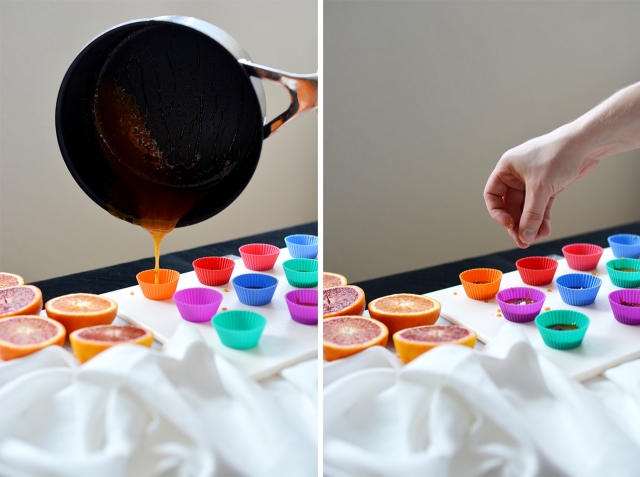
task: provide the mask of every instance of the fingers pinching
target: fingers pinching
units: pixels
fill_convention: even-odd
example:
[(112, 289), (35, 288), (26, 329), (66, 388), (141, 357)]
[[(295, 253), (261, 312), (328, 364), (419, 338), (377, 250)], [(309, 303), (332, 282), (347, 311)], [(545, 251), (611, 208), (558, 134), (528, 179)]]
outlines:
[(523, 209), (519, 224), (519, 238), (525, 244), (531, 244), (536, 238), (539, 232), (546, 233), (550, 227), (548, 222), (541, 232), (540, 230), (551, 198), (551, 193), (544, 188), (527, 187), (525, 195), (525, 200)]

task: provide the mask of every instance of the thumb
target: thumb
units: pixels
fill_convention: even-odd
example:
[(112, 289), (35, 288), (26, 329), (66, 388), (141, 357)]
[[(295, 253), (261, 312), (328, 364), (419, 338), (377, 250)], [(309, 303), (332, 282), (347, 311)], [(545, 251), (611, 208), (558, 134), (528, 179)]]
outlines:
[(526, 189), (524, 205), (518, 228), (520, 240), (526, 244), (530, 244), (535, 240), (544, 219), (544, 214), (551, 197), (551, 192), (543, 188), (530, 187)]

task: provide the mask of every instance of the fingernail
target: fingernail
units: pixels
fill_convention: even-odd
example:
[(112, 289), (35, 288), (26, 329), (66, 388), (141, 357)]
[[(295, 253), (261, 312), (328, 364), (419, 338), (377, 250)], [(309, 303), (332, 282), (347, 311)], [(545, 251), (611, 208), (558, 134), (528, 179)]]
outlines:
[(535, 231), (531, 229), (526, 229), (522, 231), (521, 236), (521, 240), (526, 243), (530, 244), (534, 239), (535, 235)]

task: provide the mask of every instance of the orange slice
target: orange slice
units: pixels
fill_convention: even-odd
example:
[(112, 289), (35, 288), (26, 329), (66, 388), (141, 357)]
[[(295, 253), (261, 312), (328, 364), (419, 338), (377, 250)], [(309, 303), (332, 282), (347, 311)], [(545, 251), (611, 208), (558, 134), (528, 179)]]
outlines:
[(80, 329), (73, 332), (68, 336), (73, 350), (80, 362), (85, 362), (101, 352), (113, 346), (123, 344), (135, 344), (150, 347), (153, 341), (153, 334), (147, 330), (132, 326), (101, 325)]
[(30, 285), (21, 285), (4, 288), (0, 288), (0, 318), (4, 318), (19, 315), (38, 315), (42, 309), (42, 293), (37, 287)]
[(323, 290), (330, 287), (341, 286), (347, 285), (347, 278), (342, 275), (334, 273), (328, 272), (323, 272)]
[(362, 315), (365, 308), (365, 295), (362, 289), (353, 285), (334, 287), (323, 290), (323, 319), (339, 316), (354, 315)]
[(50, 300), (46, 302), (45, 307), (46, 312), (49, 317), (58, 321), (63, 324), (68, 334), (76, 330), (87, 327), (112, 323), (116, 315), (118, 306), (116, 302), (108, 298), (92, 294), (84, 293), (78, 293), (61, 296)]
[(388, 338), (388, 330), (384, 324), (376, 320), (370, 318), (359, 316), (342, 316), (328, 319), (323, 322), (323, 344), (324, 360), (329, 361), (343, 358), (357, 353), (372, 346), (386, 346)]
[(423, 326), (401, 330), (393, 335), (393, 339), (396, 350), (404, 363), (407, 363), (424, 353), (437, 346), (447, 344), (455, 344), (467, 346), (473, 348), (476, 342), (476, 333), (470, 329), (458, 326), (444, 326), (436, 325), (434, 326)]
[(0, 358), (3, 360), (9, 360), (21, 357), (35, 352), (47, 346), (56, 345), (62, 346), (64, 344), (66, 332), (63, 326), (59, 323), (50, 319), (34, 315), (22, 316), (11, 317), (0, 320)]
[(440, 314), (441, 306), (439, 302), (435, 300), (424, 296), (404, 293), (391, 295), (375, 299), (369, 303), (368, 308), (370, 316), (384, 323), (388, 328), (391, 335), (403, 329), (426, 325), (433, 325), (438, 319)]
[(6, 288), (8, 287), (24, 285), (24, 281), (23, 277), (15, 274), (4, 272), (0, 272), (0, 288)]

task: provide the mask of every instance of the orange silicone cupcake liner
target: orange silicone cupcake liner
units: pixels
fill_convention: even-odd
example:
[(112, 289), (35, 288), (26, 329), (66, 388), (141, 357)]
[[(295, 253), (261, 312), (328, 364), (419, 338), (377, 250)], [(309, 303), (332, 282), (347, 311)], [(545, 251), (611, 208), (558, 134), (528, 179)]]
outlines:
[(470, 298), (477, 300), (487, 300), (495, 297), (499, 290), (502, 274), (500, 270), (485, 268), (478, 268), (465, 271), (460, 274), (460, 279), (466, 294)]
[(152, 300), (165, 300), (171, 298), (176, 291), (180, 274), (176, 271), (168, 269), (159, 269), (159, 284), (155, 283), (155, 269), (150, 269), (138, 273), (136, 277), (142, 292), (145, 297)]

